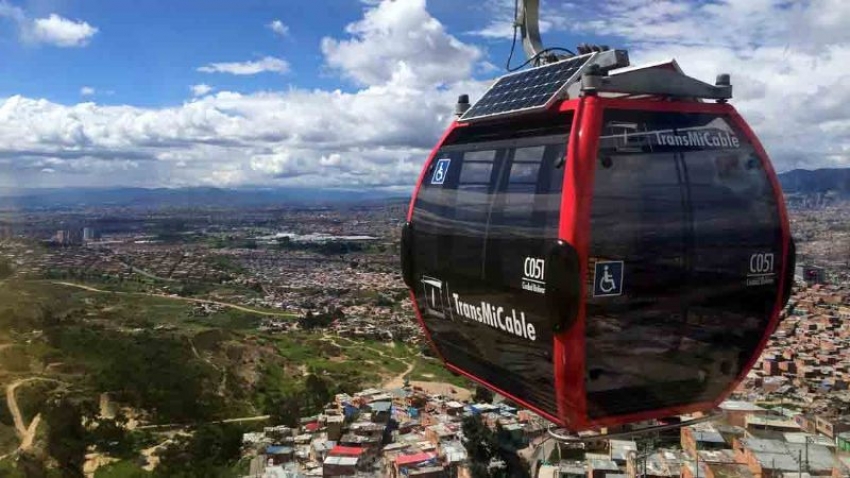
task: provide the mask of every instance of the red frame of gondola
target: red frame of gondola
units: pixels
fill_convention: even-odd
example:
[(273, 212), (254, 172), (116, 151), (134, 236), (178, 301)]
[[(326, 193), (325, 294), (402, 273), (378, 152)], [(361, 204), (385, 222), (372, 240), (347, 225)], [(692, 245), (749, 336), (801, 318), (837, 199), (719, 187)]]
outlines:
[[(782, 257), (787, 258), (791, 238), (786, 207), (777, 176), (761, 143), (747, 124), (730, 104), (671, 101), (660, 101), (652, 99), (620, 99), (604, 98), (593, 95), (560, 103), (556, 108), (562, 112), (574, 112), (569, 139), (561, 205), (559, 237), (573, 246), (579, 255), (582, 277), (588, 277), (588, 251), (590, 240), (590, 221), (595, 168), (603, 115), (606, 109), (663, 112), (704, 113), (724, 115), (743, 132), (754, 148), (771, 182), (779, 210), (782, 233)], [(597, 427), (622, 425), (652, 419), (709, 410), (720, 404), (741, 382), (761, 354), (769, 338), (769, 333), (763, 336), (756, 351), (742, 372), (715, 402), (698, 403), (631, 414), (610, 416), (597, 419), (588, 419), (585, 385), (585, 299), (580, 302), (577, 321), (568, 330), (555, 335), (553, 343), (554, 377), (559, 416), (554, 416), (499, 388), (447, 362), (435, 347), (416, 303), (415, 292), (410, 293), (417, 318), (435, 354), (441, 358), (448, 369), (473, 380), (560, 425), (573, 430), (582, 430)], [(412, 222), (414, 204), (423, 180), (438, 150), (455, 129), (467, 126), (456, 122), (450, 126), (431, 153), (420, 174), (411, 199), (406, 221)], [(783, 260), (776, 301), (767, 331), (773, 331), (778, 323), (789, 260)], [(587, 297), (587, 281), (581, 281), (580, 297)]]

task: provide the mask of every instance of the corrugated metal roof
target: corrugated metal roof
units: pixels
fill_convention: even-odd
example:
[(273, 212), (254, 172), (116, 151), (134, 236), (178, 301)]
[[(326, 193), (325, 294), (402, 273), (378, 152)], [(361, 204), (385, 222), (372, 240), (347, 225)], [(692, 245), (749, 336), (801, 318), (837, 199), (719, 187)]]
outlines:
[(412, 464), (417, 463), (424, 462), (435, 459), (436, 455), (433, 453), (423, 453), (425, 452), (411, 455), (401, 455), (395, 458), (395, 463), (400, 466)]
[(326, 465), (351, 466), (356, 466), (359, 460), (359, 457), (335, 456), (329, 456), (322, 462)]
[(265, 450), (266, 455), (289, 454), (293, 452), (293, 448), (286, 446), (268, 446)]
[(724, 410), (739, 411), (765, 411), (765, 409), (752, 403), (743, 401), (730, 400), (726, 400), (720, 404), (720, 408)]

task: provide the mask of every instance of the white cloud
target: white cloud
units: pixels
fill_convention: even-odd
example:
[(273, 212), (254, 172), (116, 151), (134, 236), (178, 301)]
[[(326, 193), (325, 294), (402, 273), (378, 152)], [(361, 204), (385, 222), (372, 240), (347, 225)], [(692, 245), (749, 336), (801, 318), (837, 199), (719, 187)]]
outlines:
[[(513, 31), (515, 20), (515, 0), (497, 0), (486, 3), (484, 9), (489, 12), (490, 20), (484, 27), (466, 33), (492, 40), (511, 40), (513, 36)], [(543, 1), (540, 7), (539, 22), (540, 33), (545, 33), (568, 26), (568, 12), (573, 9), (573, 5), (569, 3), (561, 3), (553, 4)], [(521, 49), (521, 39), (517, 29), (517, 47)]]
[(193, 85), (190, 88), (192, 92), (193, 96), (203, 96), (213, 91), (215, 89), (211, 86), (203, 83), (199, 84)]
[[(454, 102), (461, 92), (477, 97), (486, 86), (459, 74), (442, 78), (436, 73), (445, 60), (434, 51), (411, 61), (388, 61), (371, 84), (350, 92), (297, 89), (242, 94), (225, 91), (209, 93), (172, 108), (143, 108), (86, 103), (67, 105), (18, 96), (0, 100), (0, 162), (12, 160), (13, 168), (0, 164), (0, 186), (26, 180), (35, 185), (89, 185), (93, 184), (154, 186), (215, 185), (272, 185), (406, 188), (414, 182), (428, 152), (452, 118)], [(392, 14), (409, 28), (409, 35), (391, 34), (399, 51), (415, 52), (425, 38), (446, 52), (457, 68), (470, 73), (479, 61), (480, 51), (449, 36), (440, 23), (426, 13), (423, 2), (396, 1), (414, 6)], [(355, 51), (386, 40), (386, 36), (353, 34), (347, 39), (332, 40), (339, 44), (349, 41), (359, 44)], [(340, 73), (351, 78), (363, 65), (358, 62), (340, 67)], [(368, 8), (366, 18), (373, 12), (387, 8), (385, 3)], [(39, 173), (44, 167), (56, 170), (54, 174)], [(60, 158), (60, 162), (48, 163), (45, 158)], [(411, 60), (406, 52), (399, 60)], [(423, 83), (421, 74), (430, 79)]]
[(289, 27), (281, 21), (277, 19), (275, 19), (266, 26), (276, 34), (282, 37), (289, 35)]
[(85, 96), (91, 96), (95, 94), (96, 92), (95, 88), (87, 86), (83, 86), (80, 90), (80, 95)]
[(85, 46), (89, 41), (99, 30), (86, 22), (82, 21), (75, 21), (67, 19), (55, 14), (51, 14), (46, 18), (38, 18), (33, 21), (30, 34), (35, 41), (61, 47), (76, 47)]
[(845, 106), (850, 97), (846, 86), (850, 48), (850, 3), (842, 0), (818, 0), (797, 3), (780, 0), (720, 0), (709, 2), (670, 0), (649, 3), (639, 0), (613, 0), (576, 11), (574, 27), (589, 35), (617, 35), (629, 49), (633, 64), (676, 58), (686, 73), (712, 83), (717, 72), (731, 73), (735, 96), (733, 103), (760, 137), (778, 169), (850, 166), (850, 111)]
[(197, 68), (198, 72), (211, 73), (225, 73), (237, 75), (253, 75), (265, 72), (273, 72), (282, 74), (289, 71), (289, 64), (284, 59), (267, 56), (259, 60), (242, 62), (233, 62), (213, 63)]
[[(453, 103), (461, 92), (477, 99), (488, 83), (470, 80), (472, 73), (488, 68), (481, 50), (450, 35), (439, 21), (429, 15), (422, 0), (388, 0), (367, 7), (363, 18), (347, 27), (348, 33), (321, 41), (328, 68), (363, 85), (351, 91), (293, 89), (242, 94), (226, 91), (208, 91), (183, 104), (167, 108), (108, 106), (87, 102), (69, 106), (21, 96), (0, 99), (0, 186), (18, 184), (41, 186), (124, 185), (151, 186), (222, 185), (280, 185), (406, 188), (415, 181), (425, 157), (452, 117)], [(828, 0), (789, 13), (773, 3), (756, 12), (730, 6), (743, 20), (722, 9), (708, 9), (678, 0), (665, 0), (663, 13), (653, 4), (640, 7), (635, 0), (613, 0), (602, 13), (576, 11), (575, 22), (587, 25), (592, 19), (611, 18), (611, 24), (592, 24), (586, 35), (616, 27), (635, 64), (676, 57), (687, 73), (711, 82), (717, 72), (731, 72), (736, 96), (734, 103), (756, 130), (780, 170), (796, 167), (850, 166), (850, 91), (847, 87), (850, 46), (831, 18), (818, 12)], [(654, 35), (668, 24), (679, 33), (658, 45)], [(843, 19), (848, 7), (832, 4), (833, 15)], [(724, 41), (712, 46), (705, 45), (712, 31)], [(772, 18), (787, 22), (781, 30), (765, 20)], [(637, 26), (646, 21), (646, 33)], [(737, 30), (738, 38), (726, 39)]]
[(428, 13), (425, 7), (425, 0), (388, 0), (380, 3), (366, 11), (363, 19), (345, 27), (351, 38), (342, 40), (327, 37), (322, 40), (322, 49), (328, 65), (363, 85), (373, 85), (388, 82), (403, 68), (409, 68), (417, 82), (423, 85), (446, 84), (469, 78), (477, 61), (483, 56), (479, 48), (464, 43), (446, 32), (442, 24)]
[(17, 26), (21, 40), (30, 43), (42, 43), (60, 47), (79, 47), (87, 45), (91, 38), (100, 30), (84, 21), (75, 21), (60, 16), (54, 13), (44, 18), (33, 19), (21, 8), (9, 3), (4, 0), (0, 0), (0, 18), (7, 18), (13, 21)]

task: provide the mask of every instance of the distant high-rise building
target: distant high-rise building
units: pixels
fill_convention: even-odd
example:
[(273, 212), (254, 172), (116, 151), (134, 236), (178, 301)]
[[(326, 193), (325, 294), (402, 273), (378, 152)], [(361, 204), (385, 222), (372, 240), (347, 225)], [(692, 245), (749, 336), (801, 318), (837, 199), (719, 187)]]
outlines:
[(795, 271), (795, 279), (807, 283), (808, 285), (821, 284), (826, 283), (826, 272), (824, 268), (804, 263), (802, 264), (798, 264)]
[(64, 245), (68, 243), (69, 241), (69, 235), (67, 231), (63, 230), (58, 230), (54, 236), (54, 242), (58, 244)]
[(95, 240), (96, 238), (96, 230), (93, 228), (89, 227), (85, 227), (84, 229), (83, 227), (83, 235), (82, 239), (86, 242)]

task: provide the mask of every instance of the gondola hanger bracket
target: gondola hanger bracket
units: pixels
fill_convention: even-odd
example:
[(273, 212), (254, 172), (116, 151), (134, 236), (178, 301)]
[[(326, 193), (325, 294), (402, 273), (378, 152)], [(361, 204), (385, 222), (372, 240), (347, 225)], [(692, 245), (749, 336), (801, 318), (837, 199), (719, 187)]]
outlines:
[(581, 94), (586, 95), (590, 94), (611, 93), (625, 95), (660, 96), (684, 99), (727, 101), (732, 98), (732, 88), (728, 74), (718, 75), (717, 83), (712, 85), (683, 74), (674, 61), (668, 64), (670, 68), (658, 65), (612, 72), (607, 75), (600, 71), (591, 68), (581, 77)]

